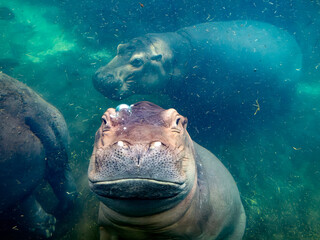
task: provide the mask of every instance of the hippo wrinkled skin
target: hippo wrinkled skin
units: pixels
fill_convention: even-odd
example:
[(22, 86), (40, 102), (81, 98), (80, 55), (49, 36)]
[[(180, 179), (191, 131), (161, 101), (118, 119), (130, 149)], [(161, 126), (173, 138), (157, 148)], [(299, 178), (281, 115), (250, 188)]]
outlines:
[(0, 72), (0, 114), (1, 118), (0, 125), (0, 191), (2, 195), (0, 199), (0, 219), (13, 218), (19, 229), (24, 229), (42, 237), (48, 237), (52, 236), (55, 226), (56, 218), (50, 214), (46, 213), (36, 199), (33, 193), (35, 189), (43, 179), (46, 179), (51, 186), (59, 202), (56, 212), (65, 212), (71, 205), (76, 195), (76, 188), (68, 166), (68, 155), (67, 150), (69, 138), (66, 123), (60, 112), (24, 84)]
[(101, 201), (99, 213), (100, 240), (112, 240), (182, 239), (202, 240), (225, 239), (235, 240), (241, 239), (244, 233), (246, 217), (236, 184), (232, 176), (219, 160), (209, 151), (192, 141), (186, 129), (187, 119), (179, 114), (174, 108), (166, 110), (149, 102), (139, 102), (129, 107), (109, 108), (102, 117), (102, 123), (96, 134), (94, 148), (88, 171), (89, 183), (91, 188)]

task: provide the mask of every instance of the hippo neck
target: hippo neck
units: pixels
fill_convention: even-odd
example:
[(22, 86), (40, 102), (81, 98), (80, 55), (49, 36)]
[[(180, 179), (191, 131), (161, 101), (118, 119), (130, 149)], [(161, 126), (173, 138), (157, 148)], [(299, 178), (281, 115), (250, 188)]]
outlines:
[(192, 48), (189, 39), (182, 35), (176, 32), (167, 32), (165, 33), (158, 33), (146, 34), (145, 37), (149, 39), (149, 41), (153, 44), (159, 39), (166, 43), (171, 50), (172, 58), (164, 63), (164, 67), (167, 73), (167, 86), (170, 86), (169, 90), (176, 87), (182, 86), (183, 78), (182, 76), (187, 74), (188, 70), (192, 64), (191, 60)]

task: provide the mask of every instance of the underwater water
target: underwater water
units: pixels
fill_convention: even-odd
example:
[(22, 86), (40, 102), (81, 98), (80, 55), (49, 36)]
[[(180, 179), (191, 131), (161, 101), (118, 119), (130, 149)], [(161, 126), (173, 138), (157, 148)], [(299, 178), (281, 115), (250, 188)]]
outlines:
[[(167, 0), (137, 1), (93, 0), (0, 0), (0, 71), (9, 75), (24, 83), (61, 111), (67, 123), (71, 139), (70, 146), (70, 167), (75, 178), (79, 194), (74, 207), (68, 214), (58, 220), (52, 239), (83, 239), (90, 240), (99, 239), (99, 229), (97, 221), (99, 202), (88, 186), (87, 172), (89, 161), (93, 148), (95, 132), (99, 128), (102, 114), (110, 107), (115, 107), (121, 103), (131, 104), (143, 100), (151, 101), (165, 108), (173, 107), (194, 121), (189, 123), (189, 132), (193, 140), (210, 150), (221, 160), (236, 180), (247, 217), (247, 224), (244, 239), (320, 239), (320, 104), (320, 1), (316, 0), (311, 1), (295, 0), (288, 1), (272, 0), (230, 0), (222, 1), (188, 0), (177, 1)], [(255, 114), (256, 108), (252, 102), (252, 121), (238, 125), (222, 126), (228, 122), (218, 124), (219, 128), (200, 121), (209, 121), (194, 113), (192, 117), (188, 115), (188, 106), (178, 106), (165, 95), (135, 95), (121, 101), (111, 100), (103, 96), (93, 87), (92, 77), (98, 68), (108, 63), (116, 54), (117, 44), (126, 42), (134, 37), (153, 32), (168, 32), (199, 23), (225, 20), (257, 20), (267, 22), (287, 31), (295, 38), (303, 53), (303, 65), (300, 79), (292, 94), (291, 103), (275, 115), (267, 114), (263, 116), (264, 106)], [(50, 212), (56, 202), (50, 188), (45, 182), (38, 187), (37, 196), (44, 208)], [(6, 222), (6, 229), (1, 229), (1, 239), (36, 239), (36, 237), (20, 231), (14, 223)]]

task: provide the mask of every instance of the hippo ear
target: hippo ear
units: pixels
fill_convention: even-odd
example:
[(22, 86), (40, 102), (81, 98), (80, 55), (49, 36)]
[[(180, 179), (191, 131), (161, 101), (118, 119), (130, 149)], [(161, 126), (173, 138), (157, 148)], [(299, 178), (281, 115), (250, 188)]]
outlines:
[(154, 56), (153, 57), (152, 55), (151, 60), (157, 61), (161, 61), (162, 57), (162, 55), (160, 54)]
[(117, 55), (124, 53), (126, 48), (128, 44), (119, 44), (117, 48)]
[(119, 44), (117, 47), (117, 52), (118, 52), (122, 49), (124, 48), (124, 44)]

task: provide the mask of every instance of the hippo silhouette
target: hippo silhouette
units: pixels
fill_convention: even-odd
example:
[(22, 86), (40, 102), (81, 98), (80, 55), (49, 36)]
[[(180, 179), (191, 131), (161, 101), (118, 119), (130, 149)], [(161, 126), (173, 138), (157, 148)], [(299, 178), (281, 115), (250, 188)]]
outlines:
[(99, 68), (93, 78), (93, 84), (97, 90), (110, 99), (121, 100), (135, 94), (167, 94), (178, 103), (176, 107), (181, 111), (187, 109), (184, 113), (189, 112), (203, 116), (208, 113), (219, 115), (225, 120), (230, 112), (237, 116), (246, 115), (252, 111), (252, 106), (258, 100), (263, 109), (275, 109), (283, 112), (292, 96), (293, 90), (301, 74), (302, 62), (302, 54), (300, 48), (294, 38), (286, 31), (270, 24), (262, 22), (238, 20), (240, 21), (210, 22), (183, 28), (175, 32), (159, 33), (151, 33), (133, 39), (127, 43), (118, 45), (117, 54), (108, 64)]
[(51, 237), (55, 227), (55, 217), (50, 214), (46, 213), (36, 199), (33, 193), (35, 189), (44, 178), (51, 186), (59, 202), (58, 207), (59, 211), (66, 211), (71, 205), (76, 195), (76, 188), (68, 166), (68, 157), (67, 150), (69, 137), (67, 127), (64, 118), (58, 110), (44, 100), (27, 86), (20, 82), (0, 72), (0, 114), (1, 118), (0, 125), (0, 191), (2, 195), (0, 199), (0, 218), (6, 218), (9, 216), (15, 219), (19, 228), (23, 228), (43, 237)]

